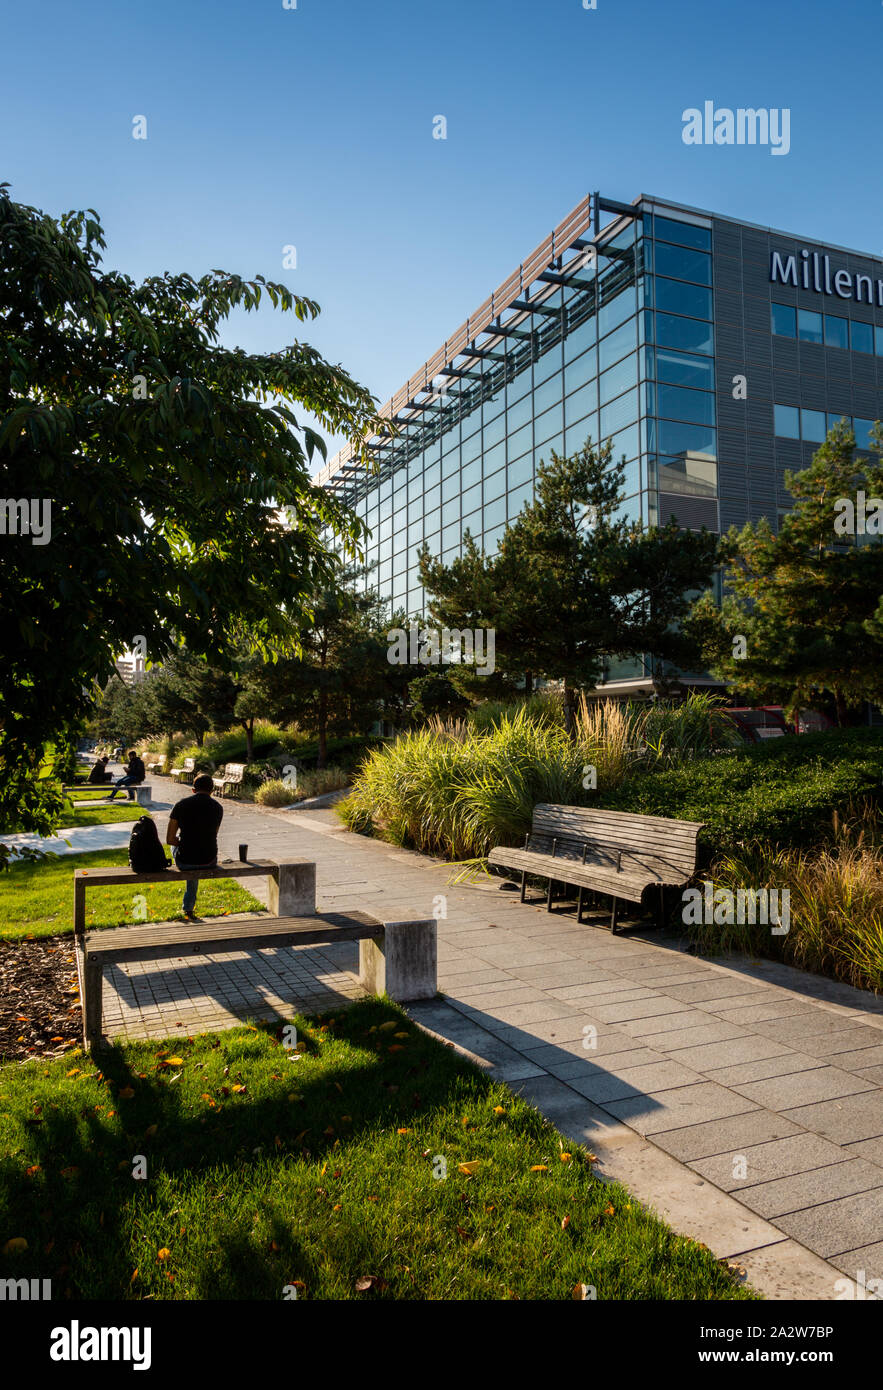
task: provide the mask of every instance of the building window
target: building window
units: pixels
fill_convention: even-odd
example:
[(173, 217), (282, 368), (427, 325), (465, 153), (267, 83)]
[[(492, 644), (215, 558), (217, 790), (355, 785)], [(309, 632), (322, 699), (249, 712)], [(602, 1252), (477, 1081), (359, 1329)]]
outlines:
[(824, 319), (824, 333), (826, 346), (848, 349), (848, 319), (825, 314)]
[(826, 417), (824, 412), (805, 409), (801, 409), (800, 413), (801, 419), (801, 436), (804, 441), (823, 443), (826, 437)]
[(658, 213), (655, 217), (655, 234), (657, 239), (707, 251), (711, 250), (711, 234), (710, 229), (685, 223), (661, 216)]
[(874, 353), (874, 336), (873, 325), (850, 320), (850, 337), (852, 350), (865, 353)]
[(660, 383), (657, 389), (657, 413), (663, 417), (707, 425), (714, 425), (714, 396), (708, 392), (692, 390)]
[(680, 318), (658, 311), (655, 315), (655, 341), (661, 346), (710, 355), (713, 353), (713, 333), (711, 324), (692, 319)]
[(656, 360), (655, 375), (659, 381), (678, 386), (694, 387), (706, 390), (714, 390), (714, 363), (706, 359), (659, 348), (656, 351)]
[(823, 340), (822, 321), (821, 313), (799, 308), (798, 313), (798, 336), (800, 340), (821, 344)]
[(682, 247), (658, 243), (655, 248), (654, 270), (656, 274), (686, 281), (693, 281), (703, 285), (711, 285), (711, 259), (708, 254)]
[(712, 316), (711, 291), (698, 285), (691, 285), (657, 276), (654, 282), (655, 307), (661, 311), (688, 316), (693, 318), (710, 320)]
[(796, 309), (792, 306), (785, 305), (773, 302), (771, 306), (771, 321), (772, 333), (781, 336), (787, 336), (793, 338), (797, 336), (796, 315)]

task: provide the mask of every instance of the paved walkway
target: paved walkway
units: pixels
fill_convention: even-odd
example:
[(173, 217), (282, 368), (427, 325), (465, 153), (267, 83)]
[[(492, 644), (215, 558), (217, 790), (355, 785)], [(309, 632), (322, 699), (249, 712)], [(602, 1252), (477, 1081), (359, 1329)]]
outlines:
[(73, 854), (125, 847), (129, 843), (133, 821), (64, 828), (51, 837), (41, 837), (32, 833), (23, 833), (3, 836), (3, 843), (13, 848), (13, 857), (24, 848), (31, 848), (60, 855)]
[[(411, 1015), (537, 1105), (559, 1128), (597, 1153), (602, 1174), (620, 1180), (677, 1228), (745, 1267), (753, 1285), (773, 1297), (837, 1298), (837, 1278), (883, 1279), (883, 999), (770, 962), (698, 960), (673, 939), (642, 928), (623, 937), (576, 922), (572, 912), (550, 914), (493, 885), (449, 887), (445, 864), (346, 832), (330, 811), (273, 812), (227, 800), (220, 839), (222, 857), (247, 841), (251, 857), (301, 856), (317, 861), (320, 908), (328, 910), (362, 909), (387, 919), (439, 915), (439, 987), (446, 999), (410, 1006)], [(107, 1030), (139, 1035), (225, 1026), (234, 1018), (331, 1006), (358, 994), (356, 945), (232, 955), (160, 967), (149, 963), (115, 971), (107, 985)], [(155, 810), (161, 831), (176, 790), (157, 779)]]

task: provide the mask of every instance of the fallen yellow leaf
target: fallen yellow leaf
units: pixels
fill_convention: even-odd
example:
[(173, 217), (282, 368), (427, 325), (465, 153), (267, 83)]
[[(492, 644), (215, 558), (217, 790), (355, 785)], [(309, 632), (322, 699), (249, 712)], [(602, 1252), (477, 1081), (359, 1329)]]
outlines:
[(505, 1115), (506, 1112), (504, 1107), (500, 1105), (494, 1107), (493, 1113), (497, 1115)]
[(531, 1166), (530, 1171), (534, 1172), (539, 1171), (547, 1171), (547, 1165), (541, 1164)]
[(567, 1152), (562, 1152), (559, 1156), (561, 1162), (565, 1163), (571, 1161), (571, 1154)]
[(8, 1239), (3, 1247), (3, 1253), (8, 1255), (22, 1253), (28, 1249), (28, 1241), (23, 1237), (17, 1237)]
[(474, 1160), (458, 1164), (458, 1171), (467, 1176), (473, 1176), (477, 1171), (480, 1165), (480, 1160)]
[(177, 1056), (167, 1057), (164, 1063), (168, 1066), (182, 1066), (185, 1060)]
[(168, 1247), (163, 1247), (158, 1250), (157, 1255), (158, 1261), (162, 1262), (168, 1259), (170, 1255), (170, 1251)]

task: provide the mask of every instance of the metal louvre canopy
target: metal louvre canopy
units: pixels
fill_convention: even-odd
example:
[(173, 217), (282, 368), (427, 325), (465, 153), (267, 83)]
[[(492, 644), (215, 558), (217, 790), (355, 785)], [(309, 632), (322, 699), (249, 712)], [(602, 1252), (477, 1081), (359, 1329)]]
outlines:
[[(600, 216), (601, 210), (632, 219), (640, 215), (640, 198), (633, 205), (615, 202), (589, 193), (514, 272), (467, 319), (378, 412), (406, 428), (425, 420), (427, 412), (445, 414), (444, 407), (434, 402), (442, 392), (434, 383), (438, 377), (460, 378), (475, 375), (462, 365), (456, 366), (457, 358), (505, 360), (505, 353), (493, 350), (504, 345), (507, 338), (524, 337), (528, 342), (534, 338), (534, 333), (516, 327), (525, 315), (540, 312), (554, 317), (562, 312), (542, 302), (563, 285), (576, 284), (588, 288), (592, 283), (575, 278), (585, 267), (585, 251), (595, 249), (595, 240), (601, 235)], [(318, 485), (335, 486), (341, 473), (348, 484), (356, 481), (356, 471), (365, 469), (356, 459), (357, 449), (347, 443), (313, 480)], [(577, 251), (571, 267), (563, 262), (566, 253)], [(377, 475), (367, 473), (365, 482)], [(377, 447), (373, 439), (366, 446)], [(584, 238), (587, 231), (593, 239)]]

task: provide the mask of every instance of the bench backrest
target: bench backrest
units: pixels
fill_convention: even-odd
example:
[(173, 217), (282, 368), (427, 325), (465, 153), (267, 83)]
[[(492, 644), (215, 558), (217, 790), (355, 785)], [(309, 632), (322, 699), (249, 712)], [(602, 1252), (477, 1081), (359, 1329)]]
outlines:
[(697, 862), (697, 840), (702, 823), (590, 808), (560, 805), (537, 804), (533, 811), (532, 838), (541, 837), (550, 841), (555, 838), (571, 842), (569, 846), (561, 845), (564, 852), (573, 855), (575, 842), (588, 843), (601, 851), (601, 857), (610, 856), (616, 861), (621, 853), (621, 866), (624, 871), (644, 869), (665, 881), (683, 882), (694, 873)]
[(186, 771), (191, 771), (195, 770), (195, 757), (189, 757), (184, 759), (183, 770)]
[(245, 765), (237, 763), (228, 763), (225, 767), (224, 777), (228, 781), (241, 781), (244, 774)]

